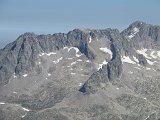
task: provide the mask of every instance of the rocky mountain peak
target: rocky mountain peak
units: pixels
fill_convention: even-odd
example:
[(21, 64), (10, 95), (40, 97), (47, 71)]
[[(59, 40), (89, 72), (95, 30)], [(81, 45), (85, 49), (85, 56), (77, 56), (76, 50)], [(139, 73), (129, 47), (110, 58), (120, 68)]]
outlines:
[(30, 37), (35, 36), (37, 35), (33, 32), (26, 32), (23, 34), (19, 36)]
[(29, 40), (27, 41), (32, 40), (36, 39), (37, 35), (35, 33), (31, 32), (27, 32), (21, 35), (17, 38), (17, 41), (24, 41)]
[(148, 24), (142, 21), (136, 21), (134, 22), (128, 26), (131, 27), (138, 27), (139, 28)]

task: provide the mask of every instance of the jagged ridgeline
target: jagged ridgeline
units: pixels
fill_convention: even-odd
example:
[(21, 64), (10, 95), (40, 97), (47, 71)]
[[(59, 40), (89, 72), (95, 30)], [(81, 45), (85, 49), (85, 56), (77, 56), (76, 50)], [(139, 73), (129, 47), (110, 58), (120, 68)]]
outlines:
[(19, 36), (16, 40), (0, 50), (0, 120), (53, 120), (160, 120), (160, 37), (160, 26), (153, 25), (138, 21), (133, 23), (126, 29), (121, 32), (116, 29), (76, 29), (67, 33), (59, 33), (51, 35), (37, 35), (33, 33), (25, 33)]
[(1, 59), (0, 64), (1, 68), (0, 75), (1, 80), (0, 82), (1, 84), (5, 84), (8, 83), (9, 79), (13, 73), (20, 75), (21, 74), (28, 71), (33, 70), (37, 72), (38, 68), (37, 67), (36, 62), (39, 58), (38, 59), (40, 53), (46, 53), (56, 51), (61, 49), (65, 47), (65, 46), (72, 47), (70, 46), (76, 47), (90, 59), (94, 59), (94, 55), (90, 50), (88, 47), (88, 45), (86, 39), (89, 36), (80, 30), (76, 29), (67, 34), (61, 33), (50, 35), (36, 35), (33, 33), (26, 33), (18, 37), (17, 40), (9, 44), (2, 50), (0, 58)]

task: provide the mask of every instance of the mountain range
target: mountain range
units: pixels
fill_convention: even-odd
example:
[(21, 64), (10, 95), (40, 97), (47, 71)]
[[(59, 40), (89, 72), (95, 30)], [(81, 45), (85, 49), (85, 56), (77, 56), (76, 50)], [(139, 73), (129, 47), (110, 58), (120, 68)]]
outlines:
[(133, 23), (126, 29), (121, 32), (117, 29), (113, 29), (109, 28), (105, 29), (75, 29), (66, 33), (60, 33), (44, 35), (38, 35), (28, 32), (21, 35), (14, 41), (0, 50), (0, 120), (160, 120), (160, 26), (148, 24), (140, 21), (137, 21)]

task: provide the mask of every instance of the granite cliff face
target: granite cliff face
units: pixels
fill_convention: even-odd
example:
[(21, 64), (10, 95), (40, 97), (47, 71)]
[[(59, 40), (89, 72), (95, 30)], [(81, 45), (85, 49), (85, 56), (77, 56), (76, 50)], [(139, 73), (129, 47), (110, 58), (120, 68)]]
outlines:
[(121, 32), (116, 29), (93, 30), (89, 29), (76, 29), (67, 33), (59, 33), (51, 35), (37, 35), (33, 33), (25, 33), (21, 35), (13, 42), (9, 44), (4, 48), (0, 50), (0, 119), (3, 120), (52, 120), (100, 120), (160, 120), (160, 65), (160, 26), (151, 25), (140, 21), (138, 21), (131, 24), (128, 28)]

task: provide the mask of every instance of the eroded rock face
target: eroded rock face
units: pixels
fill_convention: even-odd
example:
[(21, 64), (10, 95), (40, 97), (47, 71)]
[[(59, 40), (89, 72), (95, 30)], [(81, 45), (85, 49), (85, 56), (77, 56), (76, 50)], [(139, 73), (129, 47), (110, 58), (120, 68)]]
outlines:
[(139, 55), (138, 56), (139, 64), (145, 66), (147, 65), (147, 61), (145, 57), (141, 54)]
[(96, 85), (98, 88), (104, 84), (104, 87), (106, 83), (111, 80), (111, 81), (116, 80), (121, 76), (122, 72), (122, 64), (120, 54), (120, 48), (121, 44), (119, 40), (121, 39), (121, 38), (117, 32), (118, 31), (107, 31), (110, 32), (107, 37), (110, 39), (111, 43), (110, 47), (112, 52), (112, 57), (110, 61), (109, 60), (108, 64), (103, 66), (99, 71), (94, 73), (90, 78), (83, 86), (80, 90), (81, 92), (86, 93), (96, 93), (94, 92), (98, 89), (96, 89)]
[(88, 94), (92, 93), (93, 94), (97, 92), (98, 90), (99, 89), (100, 89), (106, 86), (107, 83), (109, 79), (108, 78), (107, 65), (104, 65), (100, 70), (92, 74), (91, 76), (80, 89), (79, 91), (83, 93)]
[(98, 71), (92, 74), (92, 75), (82, 87), (80, 90), (81, 92), (86, 93), (95, 93), (99, 87), (100, 89), (103, 85), (103, 83), (105, 87), (105, 84), (109, 81), (113, 81), (118, 79), (122, 74), (122, 64), (121, 59), (119, 53), (115, 53), (117, 54), (112, 56), (115, 56), (110, 60), (112, 61), (109, 61), (107, 65), (103, 65), (102, 69), (101, 69)]
[(88, 37), (87, 39), (89, 33), (86, 33), (78, 29), (76, 29), (72, 31), (67, 34), (67, 37), (69, 41), (71, 46), (77, 47), (81, 52), (82, 53), (84, 53), (88, 58), (92, 60), (93, 59), (95, 58), (94, 54), (92, 52), (88, 47), (87, 41)]
[(126, 39), (127, 37), (128, 42), (129, 40), (132, 46), (133, 47), (137, 49), (145, 47), (143, 48), (155, 48), (159, 47), (154, 44), (159, 44), (160, 37), (159, 39), (160, 31), (160, 27), (155, 25), (146, 24), (146, 23), (139, 21), (135, 21), (137, 22), (132, 23), (128, 28), (121, 33)]
[(109, 80), (113, 80), (119, 78), (121, 76), (122, 72), (122, 64), (119, 54), (117, 57), (108, 63), (107, 68), (108, 74), (108, 78)]

